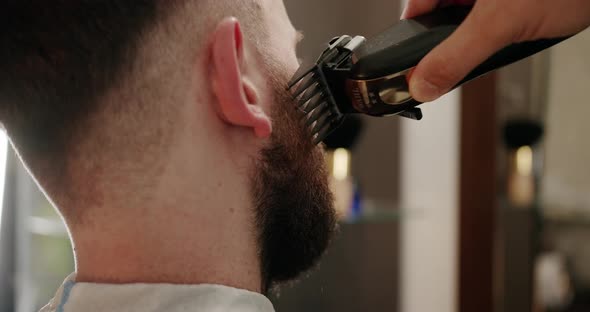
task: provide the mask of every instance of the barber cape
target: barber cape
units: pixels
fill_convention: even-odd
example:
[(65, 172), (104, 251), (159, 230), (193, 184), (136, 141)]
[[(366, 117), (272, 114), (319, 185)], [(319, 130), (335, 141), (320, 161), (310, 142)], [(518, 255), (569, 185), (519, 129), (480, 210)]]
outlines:
[(248, 291), (219, 285), (183, 285), (161, 284), (124, 284), (120, 285), (108, 284), (80, 283), (75, 282), (75, 275), (70, 275), (58, 291), (55, 297), (40, 312), (116, 312), (120, 311), (131, 312), (232, 312), (236, 311), (245, 312), (274, 312), (273, 305), (264, 295)]

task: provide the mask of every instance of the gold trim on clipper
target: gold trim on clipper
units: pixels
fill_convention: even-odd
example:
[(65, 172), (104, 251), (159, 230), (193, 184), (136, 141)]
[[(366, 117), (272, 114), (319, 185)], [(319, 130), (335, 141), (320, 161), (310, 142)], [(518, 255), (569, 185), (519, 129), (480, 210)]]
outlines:
[(407, 82), (407, 75), (410, 69), (380, 78), (369, 80), (354, 80), (350, 79), (346, 81), (348, 94), (355, 109), (364, 112), (370, 111), (373, 106), (386, 104), (394, 106), (406, 103), (412, 99)]

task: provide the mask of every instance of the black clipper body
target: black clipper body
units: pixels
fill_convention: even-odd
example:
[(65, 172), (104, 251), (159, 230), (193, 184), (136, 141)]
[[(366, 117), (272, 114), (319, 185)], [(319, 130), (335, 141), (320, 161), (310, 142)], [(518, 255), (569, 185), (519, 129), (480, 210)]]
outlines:
[[(412, 98), (409, 91), (407, 74), (414, 68), (425, 55), (454, 32), (469, 13), (471, 7), (450, 7), (416, 18), (403, 20), (374, 38), (367, 40), (361, 36), (342, 36), (332, 39), (315, 64), (311, 66), (302, 66), (294, 76), (289, 85), (292, 95), (297, 101), (299, 110), (305, 115), (305, 125), (309, 129), (315, 143), (319, 143), (340, 124), (346, 114), (361, 113), (373, 116), (382, 116), (397, 115), (417, 120), (422, 119), (422, 112), (417, 106), (422, 104)], [(532, 55), (552, 46), (566, 38), (558, 38), (513, 44), (494, 55), (471, 72), (458, 86), (481, 75)]]

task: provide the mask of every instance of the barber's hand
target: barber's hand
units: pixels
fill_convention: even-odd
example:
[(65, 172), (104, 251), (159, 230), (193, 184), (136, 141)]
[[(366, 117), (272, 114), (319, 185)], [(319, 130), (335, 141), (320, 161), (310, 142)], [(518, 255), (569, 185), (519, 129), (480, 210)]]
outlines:
[(426, 0), (410, 0), (402, 18), (408, 18), (428, 13), (441, 5), (463, 4), (468, 5), (474, 5), (470, 14), (456, 32), (427, 55), (415, 69), (410, 78), (410, 90), (414, 98), (422, 102), (432, 101), (446, 93), (476, 67), (496, 52), (510, 44), (519, 42), (545, 38), (552, 38), (570, 35), (583, 30), (590, 25), (590, 0), (452, 0), (448, 1)]

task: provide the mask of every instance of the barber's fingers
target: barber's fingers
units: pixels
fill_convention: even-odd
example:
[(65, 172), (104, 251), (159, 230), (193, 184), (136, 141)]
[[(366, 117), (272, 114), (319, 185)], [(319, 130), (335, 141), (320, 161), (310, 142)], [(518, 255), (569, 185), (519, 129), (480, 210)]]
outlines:
[(514, 25), (500, 25), (496, 22), (498, 9), (493, 3), (496, 1), (478, 1), (471, 13), (452, 35), (429, 53), (417, 66), (410, 76), (410, 92), (415, 99), (421, 102), (426, 102), (434, 100), (446, 93), (464, 78), (467, 74), (497, 51), (511, 43), (513, 36), (511, 32)]
[(402, 19), (408, 18), (428, 13), (434, 10), (439, 4), (440, 0), (410, 0), (407, 5), (402, 15)]

